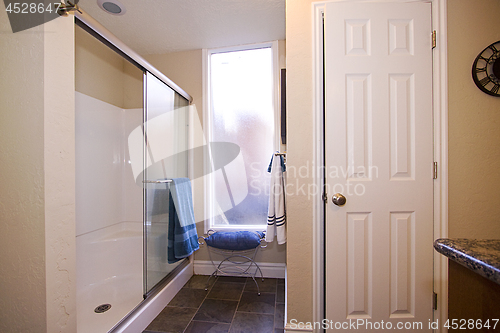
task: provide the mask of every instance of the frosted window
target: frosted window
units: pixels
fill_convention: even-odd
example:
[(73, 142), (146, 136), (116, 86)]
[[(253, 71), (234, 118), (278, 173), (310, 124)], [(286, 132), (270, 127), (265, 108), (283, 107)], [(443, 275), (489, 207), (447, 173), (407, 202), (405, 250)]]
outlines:
[[(232, 202), (231, 207), (223, 207), (224, 213), (212, 219), (212, 226), (237, 226), (241, 228), (244, 224), (250, 227), (263, 226), (267, 225), (267, 212), (269, 196), (269, 186), (270, 176), (267, 170), (274, 149), (275, 133), (273, 98), (273, 73), (272, 50), (270, 46), (266, 48), (220, 53), (212, 53), (211, 58), (211, 92), (212, 96), (211, 123), (211, 142), (232, 142), (240, 147), (245, 169), (248, 194), (241, 202)], [(224, 200), (230, 192), (227, 177), (212, 177), (212, 195), (218, 200), (212, 200), (212, 209), (221, 212), (221, 207), (216, 203)]]

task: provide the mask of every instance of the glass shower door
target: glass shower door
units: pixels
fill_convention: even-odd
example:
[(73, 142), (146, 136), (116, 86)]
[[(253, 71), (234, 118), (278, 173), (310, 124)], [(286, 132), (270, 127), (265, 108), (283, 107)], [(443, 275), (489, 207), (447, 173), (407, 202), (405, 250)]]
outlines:
[[(133, 159), (129, 154), (127, 141), (130, 133), (143, 125), (143, 72), (79, 26), (75, 26), (75, 154), (76, 218), (76, 313), (78, 333), (108, 332), (143, 300), (143, 189), (137, 185), (132, 166)], [(143, 156), (143, 141), (140, 135), (135, 143), (140, 169)]]
[(169, 221), (175, 213), (170, 195), (171, 180), (175, 178), (188, 177), (188, 115), (187, 111), (188, 101), (147, 71), (144, 80), (145, 99), (144, 132), (145, 143), (144, 156), (144, 238), (144, 293), (145, 295), (183, 261), (168, 257), (169, 233)]

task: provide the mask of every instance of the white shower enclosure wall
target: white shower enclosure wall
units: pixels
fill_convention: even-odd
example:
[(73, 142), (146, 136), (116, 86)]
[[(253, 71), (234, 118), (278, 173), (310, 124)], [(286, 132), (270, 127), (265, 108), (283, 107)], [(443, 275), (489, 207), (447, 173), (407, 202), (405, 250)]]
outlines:
[[(168, 208), (169, 183), (163, 180), (188, 176), (188, 154), (180, 154), (171, 159), (165, 156), (188, 150), (188, 113), (173, 111), (187, 107), (189, 101), (146, 70), (88, 33), (88, 27), (79, 22), (85, 29), (75, 26), (76, 114), (76, 235), (77, 257), (77, 317), (78, 333), (112, 332), (127, 317), (132, 315), (162, 288), (188, 263), (188, 258), (170, 264), (167, 257), (169, 210), (155, 208), (160, 200), (166, 200)], [(154, 156), (153, 150), (162, 150), (162, 156)], [(156, 143), (147, 142), (155, 137)]]

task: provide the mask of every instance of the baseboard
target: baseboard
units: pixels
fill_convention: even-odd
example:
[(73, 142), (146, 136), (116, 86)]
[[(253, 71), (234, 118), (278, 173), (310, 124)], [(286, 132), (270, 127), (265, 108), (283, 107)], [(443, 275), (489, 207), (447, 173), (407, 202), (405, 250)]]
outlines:
[(298, 323), (292, 324), (288, 323), (285, 325), (284, 332), (285, 333), (304, 332), (310, 333), (314, 332), (313, 327), (309, 326), (305, 326), (307, 325), (303, 323)]
[[(286, 264), (282, 263), (277, 263), (257, 262), (262, 271), (264, 277), (269, 278), (285, 278), (285, 270)], [(214, 266), (211, 261), (194, 260), (194, 275), (211, 275), (215, 270)], [(214, 262), (217, 266), (220, 262)]]

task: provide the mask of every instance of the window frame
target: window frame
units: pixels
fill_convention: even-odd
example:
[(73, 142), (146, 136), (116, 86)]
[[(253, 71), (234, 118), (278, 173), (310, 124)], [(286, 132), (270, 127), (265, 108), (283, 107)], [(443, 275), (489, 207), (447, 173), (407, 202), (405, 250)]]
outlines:
[[(272, 56), (272, 62), (273, 92), (272, 92), (274, 115), (274, 134), (273, 151), (279, 150), (280, 144), (280, 73), (279, 56), (278, 41), (273, 41), (262, 43), (250, 44), (202, 50), (202, 84), (203, 106), (203, 128), (207, 143), (211, 142), (213, 125), (212, 121), (211, 72), (211, 55), (219, 53), (242, 51), (266, 48), (271, 48)], [(204, 229), (205, 235), (209, 230), (220, 231), (249, 230), (249, 231), (266, 230), (267, 218), (264, 219), (262, 225), (256, 225), (212, 226), (212, 210), (213, 186), (211, 177), (204, 177), (204, 216), (206, 217), (204, 221)], [(208, 155), (203, 160), (209, 161)]]

